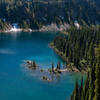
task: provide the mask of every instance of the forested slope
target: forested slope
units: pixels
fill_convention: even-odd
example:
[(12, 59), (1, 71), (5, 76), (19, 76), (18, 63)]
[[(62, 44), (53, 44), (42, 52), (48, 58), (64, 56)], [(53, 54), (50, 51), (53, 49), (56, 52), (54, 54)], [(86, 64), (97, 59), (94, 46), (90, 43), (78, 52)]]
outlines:
[(75, 88), (73, 92), (70, 100), (100, 100), (100, 46), (99, 44), (98, 48), (95, 49), (95, 61), (94, 59), (92, 66), (91, 64), (91, 69), (89, 70), (87, 78), (84, 85), (83, 84), (83, 80), (82, 78), (81, 84), (80, 86), (76, 80), (76, 83)]
[(55, 38), (51, 44), (51, 46), (57, 49), (62, 57), (67, 61), (67, 67), (69, 67), (73, 69), (73, 67), (75, 67), (81, 71), (84, 70), (88, 71), (86, 70), (89, 68), (91, 68), (91, 64), (92, 65), (95, 58), (95, 49), (98, 45), (100, 42), (100, 27), (98, 26), (92, 26), (90, 27), (84, 27), (80, 29), (79, 30), (74, 27), (68, 30), (67, 33), (69, 34), (65, 35), (60, 35)]
[[(0, 0), (0, 18), (4, 23), (5, 21), (11, 24), (14, 23), (18, 23), (19, 26), (23, 28), (27, 28), (38, 29), (42, 27), (43, 25), (47, 25), (52, 23), (56, 23), (57, 25), (61, 24), (65, 22), (71, 24), (72, 26), (75, 20), (76, 20), (81, 24), (89, 24), (87, 25), (94, 24), (99, 24), (100, 20), (100, 6), (99, 8), (100, 1), (98, 0)], [(0, 25), (1, 27), (1, 23)]]

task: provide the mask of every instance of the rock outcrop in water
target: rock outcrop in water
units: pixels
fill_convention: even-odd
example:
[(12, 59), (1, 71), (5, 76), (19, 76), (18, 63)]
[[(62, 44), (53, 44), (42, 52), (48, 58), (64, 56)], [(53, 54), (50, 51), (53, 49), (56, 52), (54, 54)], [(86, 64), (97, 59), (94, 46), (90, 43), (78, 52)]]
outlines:
[[(54, 67), (53, 63), (52, 66), (52, 67), (48, 69), (42, 69), (38, 66), (37, 65), (35, 62), (36, 61), (31, 61), (29, 60), (24, 62), (26, 62), (26, 67), (27, 67), (31, 70), (39, 72), (37, 73), (42, 75), (40, 75), (40, 76), (42, 80), (50, 82), (54, 80), (54, 78), (55, 78), (60, 75), (61, 75), (61, 73), (67, 72), (67, 68), (63, 69), (63, 67), (62, 69), (60, 63), (57, 64), (57, 67)], [(53, 77), (52, 78), (52, 76), (53, 76)]]
[(31, 69), (35, 69), (38, 68), (38, 67), (35, 62), (36, 61), (25, 61), (27, 62), (27, 66)]

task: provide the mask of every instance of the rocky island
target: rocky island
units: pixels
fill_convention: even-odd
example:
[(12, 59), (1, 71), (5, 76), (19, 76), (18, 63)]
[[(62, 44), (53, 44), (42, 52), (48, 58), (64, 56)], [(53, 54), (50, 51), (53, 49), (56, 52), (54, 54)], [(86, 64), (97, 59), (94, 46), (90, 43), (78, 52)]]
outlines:
[(57, 67), (54, 67), (54, 64), (52, 64), (51, 68), (45, 69), (44, 67), (44, 69), (38, 66), (35, 62), (35, 61), (28, 60), (24, 62), (26, 63), (25, 66), (27, 67), (31, 70), (37, 71), (41, 72), (38, 74), (43, 73), (41, 77), (41, 79), (45, 81), (51, 82), (54, 80), (50, 77), (53, 75), (55, 77), (62, 74), (63, 73), (68, 71), (67, 68), (61, 68), (60, 61), (57, 65)]

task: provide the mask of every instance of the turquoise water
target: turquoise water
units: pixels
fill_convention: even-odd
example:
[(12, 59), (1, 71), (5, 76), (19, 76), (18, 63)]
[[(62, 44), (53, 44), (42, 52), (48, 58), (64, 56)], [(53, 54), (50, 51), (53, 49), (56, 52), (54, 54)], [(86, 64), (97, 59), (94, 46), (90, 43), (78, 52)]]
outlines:
[(39, 78), (35, 77), (35, 76), (34, 72), (31, 72), (27, 70), (24, 66), (24, 60), (35, 60), (40, 67), (47, 68), (51, 66), (52, 62), (56, 65), (59, 60), (63, 66), (64, 62), (48, 45), (56, 35), (56, 33), (48, 32), (38, 32), (28, 33), (24, 33), (20, 32), (22, 33), (9, 33), (3, 34), (5, 33), (0, 34), (0, 100), (69, 100), (69, 98), (73, 90), (75, 81), (77, 78), (80, 79), (82, 75), (79, 73), (71, 73), (67, 72), (58, 77), (57, 81), (52, 82), (50, 83), (42, 81)]

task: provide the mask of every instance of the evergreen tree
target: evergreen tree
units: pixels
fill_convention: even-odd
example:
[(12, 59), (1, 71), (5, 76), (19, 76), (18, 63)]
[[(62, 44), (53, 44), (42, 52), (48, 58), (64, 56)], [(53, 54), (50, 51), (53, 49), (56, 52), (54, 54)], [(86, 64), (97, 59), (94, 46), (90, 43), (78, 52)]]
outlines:
[(89, 83), (89, 75), (88, 75), (85, 82), (82, 92), (81, 96), (81, 100), (87, 100), (85, 99), (89, 100), (87, 99), (89, 95), (88, 93)]
[(81, 84), (79, 90), (79, 100), (81, 100), (82, 93), (83, 89), (83, 76), (81, 79)]
[(89, 100), (93, 100), (94, 95), (94, 91), (95, 85), (94, 86), (95, 76), (95, 63), (91, 69), (89, 77), (90, 81), (89, 79)]
[(79, 88), (78, 81), (76, 79), (75, 87), (74, 91), (72, 95), (73, 97), (70, 98), (73, 100), (79, 100)]
[(57, 69), (60, 69), (61, 67), (60, 62), (58, 62), (57, 67)]
[(95, 95), (93, 100), (100, 100), (100, 64), (98, 63), (96, 64), (95, 77), (96, 77), (95, 84)]
[(52, 72), (54, 72), (54, 64), (52, 62)]
[(96, 79), (95, 82), (95, 95), (93, 99), (94, 100), (100, 100), (100, 44), (99, 47), (96, 51), (97, 53), (97, 57), (96, 55), (97, 59), (96, 67), (95, 74)]
[[(91, 67), (87, 76), (87, 80), (86, 78), (84, 85), (81, 84), (83, 83), (81, 79), (81, 83), (80, 92), (79, 91), (77, 95), (79, 95), (79, 100), (100, 100), (100, 44), (98, 49), (97, 47), (95, 54), (95, 57), (92, 67)], [(75, 88), (71, 97), (71, 100), (74, 100), (76, 94), (75, 90), (77, 89)], [(78, 98), (76, 99), (78, 100)]]

